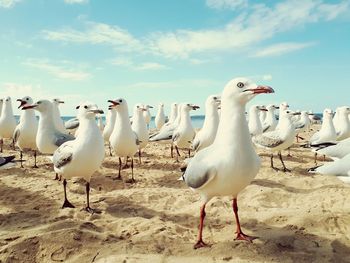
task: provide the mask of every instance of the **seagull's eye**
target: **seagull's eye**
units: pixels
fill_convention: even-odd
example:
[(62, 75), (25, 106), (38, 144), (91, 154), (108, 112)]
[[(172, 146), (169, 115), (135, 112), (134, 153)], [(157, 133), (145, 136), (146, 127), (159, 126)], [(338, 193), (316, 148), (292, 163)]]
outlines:
[(119, 100), (119, 103), (122, 103), (122, 100)]
[(84, 108), (87, 109), (88, 109), (88, 106), (85, 105)]
[(29, 99), (30, 98), (26, 98), (27, 102)]
[(136, 107), (139, 108), (139, 106)]
[(240, 82), (237, 84), (238, 89), (239, 88), (243, 88), (244, 87), (244, 83)]
[(213, 97), (214, 100), (217, 100), (217, 97)]
[(40, 101), (36, 104), (41, 104), (41, 101)]

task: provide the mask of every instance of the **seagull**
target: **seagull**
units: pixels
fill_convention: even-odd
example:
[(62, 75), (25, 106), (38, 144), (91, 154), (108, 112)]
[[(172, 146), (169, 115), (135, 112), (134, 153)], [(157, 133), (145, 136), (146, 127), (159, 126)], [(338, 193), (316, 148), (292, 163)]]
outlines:
[[(279, 109), (279, 107), (271, 104), (266, 107), (267, 111), (265, 121), (263, 124), (263, 132), (269, 132), (275, 130), (277, 126), (277, 122), (278, 123), (276, 119), (275, 112), (276, 109)], [(264, 112), (263, 110), (262, 112)]]
[(349, 121), (350, 108), (345, 106), (346, 107), (342, 107), (338, 108), (337, 115), (338, 113), (338, 129), (336, 129), (337, 135), (337, 141), (340, 141), (346, 139), (350, 137), (350, 119)]
[(207, 147), (212, 144), (215, 138), (217, 131), (219, 123), (218, 105), (219, 106), (221, 101), (219, 96), (215, 95), (212, 95), (207, 98), (205, 105), (205, 117), (202, 129), (196, 134), (192, 144), (192, 148), (197, 152)]
[(340, 159), (344, 157), (348, 154), (350, 153), (350, 138), (348, 138), (346, 139), (341, 141), (334, 145), (329, 144), (328, 146), (322, 146), (318, 149), (316, 149), (317, 154), (319, 154), (330, 157), (331, 158), (334, 160)]
[[(304, 139), (300, 137), (299, 134), (300, 133), (308, 131), (310, 128), (311, 122), (309, 116), (310, 114), (306, 111), (301, 111), (300, 113), (300, 117), (299, 121), (295, 122), (294, 125), (296, 130), (297, 136), (296, 134), (297, 142), (299, 141), (299, 138)], [(296, 116), (298, 116), (297, 114)]]
[(135, 154), (138, 150), (138, 140), (136, 135), (133, 131), (131, 127), (129, 116), (127, 103), (125, 99), (120, 98), (115, 100), (107, 101), (113, 104), (109, 107), (115, 108), (117, 112), (115, 125), (112, 133), (109, 140), (112, 147), (115, 153), (119, 158), (119, 171), (117, 179), (121, 179), (121, 170), (122, 164), (121, 157), (125, 157), (127, 161), (130, 156), (131, 162), (132, 182), (135, 182), (133, 174), (133, 158)]
[[(67, 134), (58, 131), (55, 125), (53, 118), (53, 106), (51, 102), (47, 100), (40, 100), (34, 104), (30, 105), (26, 105), (22, 107), (22, 110), (34, 109), (38, 111), (40, 115), (39, 120), (38, 129), (36, 137), (36, 144), (39, 151), (43, 154), (47, 154), (52, 155), (57, 149), (60, 146), (64, 143), (75, 139), (74, 136)], [(59, 179), (58, 178), (57, 172), (55, 179)]]
[(157, 130), (160, 130), (165, 123), (164, 105), (165, 104), (161, 103), (160, 102), (157, 114), (155, 118), (155, 122)]
[(309, 172), (316, 173), (324, 175), (332, 175), (347, 183), (350, 183), (350, 153), (340, 159), (333, 162), (327, 163), (321, 166), (313, 168), (310, 169)]
[(66, 129), (69, 130), (74, 130), (78, 128), (79, 126), (79, 122), (78, 118), (73, 118), (69, 119), (69, 120), (64, 123), (66, 124), (64, 124)]
[(67, 179), (74, 177), (83, 177), (86, 182), (87, 205), (84, 209), (92, 214), (96, 211), (90, 207), (89, 197), (90, 187), (90, 179), (94, 172), (98, 170), (104, 158), (105, 153), (104, 146), (104, 142), (100, 131), (96, 123), (95, 118), (96, 114), (100, 114), (104, 113), (95, 106), (89, 103), (82, 103), (81, 105), (77, 106), (78, 116), (80, 123), (79, 132), (76, 139), (72, 141), (68, 141), (62, 144), (54, 153), (53, 160), (55, 172), (59, 174), (64, 178), (63, 182), (64, 192), (64, 202), (62, 208), (74, 208), (74, 206), (68, 201), (66, 191)]
[(184, 174), (184, 180), (188, 186), (201, 195), (202, 199), (202, 205), (200, 211), (200, 220), (199, 233), (197, 242), (194, 246), (195, 249), (208, 246), (202, 239), (202, 234), (204, 222), (206, 204), (215, 196), (233, 196), (233, 208), (237, 224), (237, 240), (246, 240), (251, 242), (254, 238), (244, 234), (241, 229), (238, 214), (237, 197), (238, 193), (242, 190), (254, 179), (260, 168), (260, 160), (254, 149), (252, 144), (248, 126), (245, 116), (245, 104), (260, 93), (273, 93), (272, 88), (265, 86), (258, 86), (245, 78), (237, 78), (230, 81), (225, 87), (221, 97), (221, 117), (216, 137), (213, 144), (199, 152), (191, 159)]
[(286, 102), (282, 102), (281, 104), (280, 102), (279, 109), (279, 120), (275, 129), (279, 129), (280, 123), (280, 119), (281, 113), (285, 111), (290, 107), (288, 103)]
[(290, 170), (286, 168), (285, 164), (284, 164), (282, 156), (281, 151), (286, 149), (290, 147), (293, 143), (296, 132), (291, 119), (293, 115), (289, 110), (286, 110), (281, 112), (279, 123), (279, 128), (274, 131), (264, 133), (260, 135), (253, 137), (253, 141), (256, 146), (264, 149), (272, 151), (271, 156), (271, 168), (278, 170), (274, 167), (273, 160), (274, 157), (273, 152), (277, 152), (280, 160), (283, 166), (283, 172), (290, 172)]
[(14, 129), (15, 131), (16, 125), (16, 120), (13, 114), (12, 104), (11, 97), (7, 97), (3, 99), (3, 105), (1, 114), (0, 119), (0, 148), (1, 146), (0, 152), (3, 152), (3, 140), (4, 138), (9, 139), (13, 139)]
[(115, 108), (109, 108), (106, 119), (106, 124), (103, 131), (103, 137), (105, 142), (108, 142), (110, 156), (112, 156), (111, 146), (109, 140), (114, 128), (116, 120), (116, 115), (117, 113)]
[(323, 113), (323, 120), (322, 125), (320, 131), (315, 133), (310, 139), (310, 146), (313, 146), (325, 143), (334, 142), (336, 141), (337, 136), (335, 128), (333, 122), (332, 118), (333, 116), (333, 111), (330, 109), (325, 109)]
[(150, 136), (150, 140), (151, 142), (158, 141), (169, 140), (171, 139), (175, 129), (177, 128), (179, 124), (181, 119), (181, 115), (180, 112), (183, 105), (181, 104), (177, 107), (177, 111), (178, 111), (176, 119), (172, 122), (168, 122), (164, 125), (163, 126), (160, 131), (155, 133)]
[(149, 133), (148, 131), (146, 122), (144, 117), (143, 114), (147, 109), (142, 107), (144, 106), (140, 104), (136, 104), (134, 108), (132, 128), (133, 131), (136, 135), (139, 142), (138, 147), (139, 163), (141, 163), (141, 150), (147, 146), (149, 138)]
[(172, 123), (176, 120), (178, 113), (178, 103), (172, 103), (171, 106), (171, 112), (169, 118), (168, 123)]
[(144, 108), (147, 110), (143, 112), (143, 115), (145, 119), (148, 129), (149, 127), (149, 126), (151, 119), (151, 114), (149, 109), (154, 107), (149, 105), (144, 105)]
[[(33, 151), (34, 155), (34, 164), (33, 168), (38, 168), (37, 166), (36, 159), (37, 155), (36, 136), (38, 128), (38, 122), (33, 109), (27, 109), (29, 110), (22, 111), (19, 123), (16, 127), (13, 136), (15, 144), (20, 150), (21, 169), (24, 165), (22, 164), (23, 158), (23, 151), (28, 150)], [(33, 104), (33, 100), (30, 96), (26, 96), (21, 99), (16, 100), (20, 102), (19, 109), (27, 105)]]
[[(265, 111), (266, 110), (261, 110), (259, 113), (259, 118), (262, 125), (264, 122), (265, 122), (267, 114), (267, 110)], [(260, 108), (264, 109), (268, 109), (263, 105), (261, 105)]]
[(266, 109), (261, 107), (262, 106), (255, 105), (253, 106), (251, 106), (249, 110), (249, 118), (248, 125), (251, 136), (254, 136), (259, 135), (263, 133), (263, 129), (262, 124), (259, 117), (259, 112), (262, 111), (267, 111)]
[(12, 156), (0, 157), (0, 170), (12, 168), (14, 165), (15, 167), (15, 160), (14, 162), (15, 157), (14, 155), (10, 155)]
[(177, 162), (178, 160), (179, 155), (180, 157), (179, 148), (181, 148), (189, 149), (189, 158), (190, 156), (190, 150), (191, 144), (195, 136), (195, 131), (192, 125), (192, 124), (189, 111), (199, 109), (199, 106), (194, 105), (189, 103), (185, 104), (181, 107), (181, 120), (178, 126), (174, 131), (173, 135), (172, 136), (172, 143), (171, 148), (175, 147), (177, 153), (176, 160)]
[(53, 118), (56, 129), (62, 133), (67, 133), (67, 131), (64, 124), (63, 120), (62, 120), (59, 108), (59, 105), (64, 103), (65, 102), (57, 98), (56, 98), (52, 100), (53, 107), (52, 114), (53, 114)]

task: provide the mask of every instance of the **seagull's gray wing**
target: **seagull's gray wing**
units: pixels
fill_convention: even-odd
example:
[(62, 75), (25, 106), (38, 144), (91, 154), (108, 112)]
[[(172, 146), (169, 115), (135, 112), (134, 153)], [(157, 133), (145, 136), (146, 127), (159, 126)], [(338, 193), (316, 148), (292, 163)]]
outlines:
[(55, 139), (54, 144), (59, 147), (60, 146), (64, 143), (68, 141), (70, 141), (75, 139), (75, 137), (69, 134), (65, 134), (58, 132), (56, 132), (55, 135)]
[(187, 168), (185, 173), (184, 176), (186, 184), (190, 187), (194, 189), (200, 188), (210, 181), (216, 176), (217, 172), (215, 168), (208, 168), (207, 166), (203, 165), (202, 166), (200, 162), (198, 163), (193, 163), (193, 159), (192, 161)]
[(13, 156), (1, 157), (0, 158), (0, 166), (6, 165), (8, 163), (12, 161), (15, 157), (15, 155), (11, 155)]
[(15, 144), (17, 142), (20, 135), (20, 129), (18, 129), (17, 126), (14, 132), (13, 137), (13, 138)]
[(253, 142), (258, 145), (269, 148), (274, 148), (280, 145), (285, 141), (283, 140), (282, 140), (277, 132), (270, 132), (270, 133), (258, 135), (253, 138)]
[(64, 166), (69, 163), (72, 159), (73, 155), (72, 152), (65, 150), (67, 151), (63, 150), (67, 147), (61, 147), (63, 148), (59, 148), (54, 152), (53, 159), (53, 163), (56, 168), (60, 168)]
[(74, 119), (71, 119), (66, 122), (65, 123), (65, 128), (71, 130), (71, 129), (75, 129), (79, 127), (79, 123), (80, 124), (78, 119), (76, 118), (72, 118)]
[(161, 130), (160, 132), (151, 137), (149, 141), (154, 141), (169, 140), (173, 137), (172, 136), (174, 130), (170, 130), (170, 129), (163, 132)]

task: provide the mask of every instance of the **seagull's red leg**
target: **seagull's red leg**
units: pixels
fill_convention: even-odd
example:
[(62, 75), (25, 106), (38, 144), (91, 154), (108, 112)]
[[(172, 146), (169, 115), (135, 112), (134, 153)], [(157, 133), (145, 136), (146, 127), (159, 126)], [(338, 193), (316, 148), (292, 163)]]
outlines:
[(237, 198), (234, 198), (233, 201), (232, 205), (235, 216), (237, 227), (237, 231), (236, 229), (237, 236), (235, 240), (244, 240), (250, 242), (251, 242), (258, 237), (256, 237), (248, 236), (242, 232), (238, 215), (238, 213)]
[(204, 225), (204, 220), (206, 215), (205, 210), (206, 203), (201, 206), (200, 213), (200, 220), (199, 231), (197, 243), (194, 245), (194, 249), (202, 248), (204, 247), (208, 247), (211, 246), (203, 242), (202, 238), (202, 234)]

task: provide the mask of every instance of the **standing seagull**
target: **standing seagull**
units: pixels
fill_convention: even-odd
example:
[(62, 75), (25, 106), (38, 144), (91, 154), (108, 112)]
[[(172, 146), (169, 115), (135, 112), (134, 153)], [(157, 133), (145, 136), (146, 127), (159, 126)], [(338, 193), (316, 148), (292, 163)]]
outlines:
[(171, 106), (171, 111), (169, 117), (168, 123), (173, 123), (177, 117), (178, 109), (178, 104), (176, 103), (172, 103)]
[(3, 100), (4, 99), (0, 98), (0, 118), (1, 116), (3, 104)]
[(149, 131), (148, 131), (146, 122), (143, 116), (143, 112), (147, 110), (140, 104), (136, 104), (134, 108), (133, 118), (132, 129), (136, 135), (138, 140), (138, 147), (139, 163), (141, 163), (141, 152), (143, 148), (145, 148), (148, 143), (149, 139)]
[(78, 116), (80, 124), (79, 127), (79, 132), (75, 140), (66, 142), (59, 147), (54, 153), (53, 158), (55, 172), (63, 176), (64, 197), (65, 199), (62, 208), (68, 207), (73, 208), (75, 207), (68, 201), (66, 191), (67, 179), (74, 177), (83, 177), (86, 182), (87, 205), (85, 210), (91, 213), (96, 212), (90, 206), (89, 200), (90, 184), (90, 179), (94, 172), (98, 170), (103, 161), (105, 152), (104, 147), (104, 142), (100, 131), (96, 123), (95, 118), (96, 114), (103, 114), (102, 110), (97, 109), (96, 105), (92, 105), (89, 103), (83, 103), (77, 107), (78, 111)]
[[(22, 107), (22, 110), (34, 109), (38, 111), (40, 115), (39, 120), (38, 129), (36, 137), (36, 144), (39, 151), (43, 154), (53, 154), (59, 146), (66, 142), (74, 139), (73, 135), (66, 134), (59, 131), (57, 129), (54, 122), (53, 117), (52, 110), (53, 112), (53, 107), (51, 102), (47, 100), (40, 100), (34, 104)], [(57, 172), (55, 179), (59, 179), (58, 178)]]
[(251, 106), (249, 110), (249, 118), (248, 125), (251, 136), (254, 136), (259, 135), (263, 133), (263, 129), (261, 121), (259, 117), (259, 112), (262, 111), (267, 111), (266, 109), (261, 107), (262, 106), (255, 105), (253, 106)]
[(337, 141), (340, 141), (346, 139), (350, 137), (350, 119), (349, 121), (350, 108), (345, 106), (346, 107), (342, 107), (338, 108), (338, 131), (336, 128), (337, 136)]
[(192, 144), (192, 148), (197, 152), (211, 145), (213, 142), (215, 138), (217, 131), (219, 123), (218, 105), (219, 106), (221, 101), (219, 97), (215, 95), (212, 95), (207, 98), (205, 106), (205, 116), (204, 123), (202, 128), (196, 135), (194, 139)]
[(16, 125), (16, 120), (13, 114), (12, 104), (11, 99), (10, 97), (5, 97), (7, 98), (4, 98), (2, 110), (0, 118), (0, 148), (1, 146), (0, 152), (3, 152), (3, 140), (4, 138), (9, 139), (13, 139), (14, 129), (15, 131)]
[(286, 168), (285, 164), (284, 164), (282, 156), (281, 151), (286, 149), (290, 147), (293, 143), (296, 133), (295, 128), (293, 124), (291, 119), (293, 115), (289, 110), (284, 110), (286, 111), (281, 112), (279, 123), (279, 129), (270, 132), (264, 133), (258, 136), (253, 137), (253, 141), (258, 147), (272, 151), (271, 156), (271, 168), (275, 169), (273, 162), (274, 155), (273, 157), (273, 152), (278, 152), (278, 155), (283, 166), (283, 172), (290, 172), (290, 170)]
[(310, 128), (311, 122), (309, 116), (310, 114), (306, 111), (301, 111), (300, 116), (300, 120), (295, 123), (294, 124), (297, 133), (296, 138), (298, 143), (299, 142), (299, 138), (304, 139), (300, 137), (299, 134), (300, 133), (308, 131)]
[(112, 156), (111, 147), (109, 140), (114, 128), (116, 119), (116, 115), (117, 113), (115, 108), (109, 108), (106, 119), (106, 126), (104, 127), (103, 134), (104, 141), (108, 143), (110, 156)]
[(61, 132), (63, 133), (67, 133), (67, 131), (64, 125), (64, 123), (61, 117), (60, 110), (59, 111), (59, 106), (65, 102), (57, 98), (56, 98), (52, 100), (53, 108), (53, 118), (55, 125), (56, 129)]
[(145, 119), (148, 129), (149, 127), (149, 126), (151, 119), (151, 114), (149, 109), (154, 107), (149, 105), (144, 105), (144, 108), (147, 110), (143, 112), (143, 115)]
[[(33, 151), (34, 155), (34, 164), (33, 168), (38, 168), (36, 163), (37, 149), (36, 142), (36, 138), (38, 127), (38, 122), (33, 109), (27, 109), (29, 110), (22, 111), (19, 124), (17, 126), (14, 133), (14, 139), (16, 146), (18, 146), (20, 150), (20, 154), (21, 166), (23, 169), (22, 159), (23, 161), (23, 151), (28, 150)], [(17, 99), (20, 103), (19, 109), (25, 106), (32, 105), (33, 101), (31, 97), (27, 96), (21, 99)]]
[(138, 140), (136, 135), (133, 131), (131, 127), (129, 116), (127, 103), (125, 99), (120, 98), (115, 100), (107, 101), (113, 104), (109, 107), (115, 108), (117, 112), (115, 125), (112, 133), (110, 137), (110, 143), (116, 155), (119, 159), (119, 171), (117, 179), (121, 179), (121, 174), (122, 162), (121, 157), (126, 157), (126, 162), (130, 156), (131, 162), (132, 182), (134, 182), (133, 169), (133, 158), (135, 154), (138, 150)]
[(172, 136), (172, 142), (171, 149), (174, 145), (177, 153), (176, 160), (177, 162), (178, 160), (179, 155), (180, 157), (179, 148), (183, 148), (188, 149), (189, 153), (189, 158), (190, 156), (190, 148), (193, 140), (195, 136), (195, 131), (192, 125), (191, 119), (190, 116), (190, 111), (193, 110), (199, 109), (199, 106), (187, 103), (188, 104), (184, 104), (181, 108), (181, 120), (178, 127), (174, 130), (174, 132)]
[(272, 93), (273, 89), (266, 86), (258, 86), (245, 78), (237, 78), (230, 81), (224, 89), (221, 99), (221, 117), (216, 138), (212, 145), (197, 153), (189, 163), (187, 169), (184, 174), (184, 178), (187, 185), (200, 194), (202, 198), (202, 205), (200, 211), (200, 222), (198, 240), (194, 247), (196, 249), (207, 246), (203, 241), (202, 236), (205, 214), (205, 205), (215, 196), (233, 196), (233, 210), (235, 215), (237, 226), (237, 235), (236, 239), (241, 240), (251, 241), (255, 238), (244, 234), (241, 229), (238, 214), (237, 197), (238, 193), (246, 187), (254, 178), (257, 174), (260, 168), (260, 160), (253, 147), (248, 127), (245, 116), (245, 104), (260, 93)]
[(160, 130), (165, 123), (164, 105), (165, 104), (161, 103), (160, 102), (157, 114), (155, 118), (155, 123), (157, 130)]
[(278, 109), (279, 109), (279, 107), (271, 104), (266, 107), (267, 111), (267, 112), (266, 116), (265, 121), (263, 124), (263, 132), (267, 132), (275, 130), (278, 122), (277, 122), (275, 114), (275, 110)]

